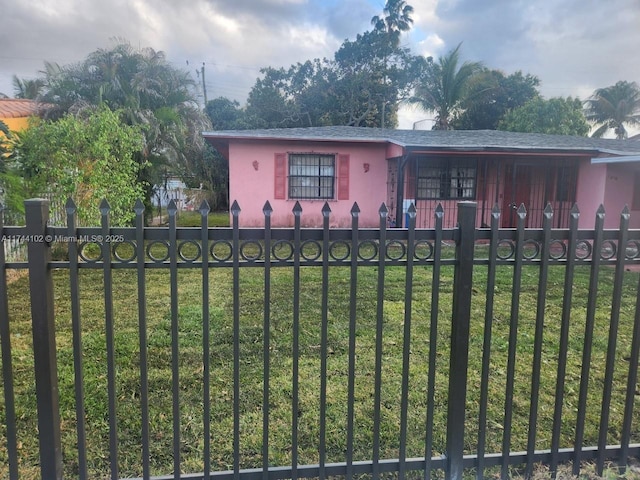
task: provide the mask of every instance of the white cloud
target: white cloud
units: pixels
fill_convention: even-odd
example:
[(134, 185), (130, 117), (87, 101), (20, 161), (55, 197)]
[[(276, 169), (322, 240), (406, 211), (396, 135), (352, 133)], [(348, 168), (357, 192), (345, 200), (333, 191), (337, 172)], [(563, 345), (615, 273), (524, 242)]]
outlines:
[[(82, 61), (90, 51), (113, 46), (112, 38), (128, 39), (133, 45), (163, 50), (176, 66), (194, 69), (206, 62), (209, 97), (224, 95), (244, 102), (262, 67), (284, 67), (315, 58), (331, 57), (343, 41), (369, 29), (371, 17), (381, 12), (385, 0), (194, 0), (187, 2), (164, 0), (35, 0), (31, 2), (3, 1), (3, 28), (0, 32), (0, 44), (9, 46), (0, 53), (0, 92), (13, 94), (11, 79), (14, 74), (22, 78), (36, 78), (45, 60), (66, 64)], [(576, 0), (540, 0), (536, 2), (521, 0), (407, 0), (414, 8), (414, 29), (403, 41), (417, 54), (440, 56), (462, 42), (463, 59), (483, 61), (486, 66), (510, 73), (519, 70), (536, 75), (541, 79), (544, 96), (578, 96), (585, 99), (597, 88), (613, 84), (619, 80), (640, 81), (640, 64), (636, 50), (640, 42), (640, 8), (636, 0), (611, 0), (607, 2)], [(402, 117), (404, 126), (423, 114), (415, 111)]]

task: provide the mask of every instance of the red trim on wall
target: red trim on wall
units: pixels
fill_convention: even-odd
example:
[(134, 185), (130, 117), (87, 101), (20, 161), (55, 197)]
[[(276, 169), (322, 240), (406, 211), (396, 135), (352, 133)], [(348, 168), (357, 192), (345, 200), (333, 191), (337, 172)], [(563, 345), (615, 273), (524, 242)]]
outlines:
[(286, 153), (276, 153), (274, 157), (274, 199), (286, 199)]
[(349, 164), (350, 156), (347, 154), (339, 154), (338, 157), (338, 193), (337, 200), (349, 200)]

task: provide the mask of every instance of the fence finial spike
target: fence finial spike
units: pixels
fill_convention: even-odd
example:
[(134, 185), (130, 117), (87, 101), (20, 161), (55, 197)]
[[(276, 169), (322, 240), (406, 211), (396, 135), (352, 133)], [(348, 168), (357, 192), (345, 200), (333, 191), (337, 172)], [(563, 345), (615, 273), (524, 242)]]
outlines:
[(621, 215), (626, 217), (630, 216), (630, 210), (628, 204), (625, 204), (625, 205), (621, 213)]
[(273, 211), (273, 209), (268, 200), (267, 200), (264, 205), (263, 208), (263, 214), (267, 216), (271, 214)]
[(210, 211), (210, 207), (206, 199), (203, 199), (203, 200), (200, 205), (199, 210), (202, 216), (206, 216), (208, 215)]
[(524, 204), (525, 203), (521, 203), (517, 210), (517, 214), (522, 218), (523, 218), (526, 216), (527, 212), (526, 208)]
[(137, 214), (135, 215), (140, 215), (144, 212), (145, 208), (143, 201), (139, 198), (138, 198), (135, 203), (134, 208), (134, 212)]
[(328, 203), (329, 202), (325, 202), (323, 206), (322, 211), (323, 216), (329, 216), (330, 212), (331, 214), (331, 209)]
[(102, 215), (106, 215), (108, 214), (110, 210), (110, 206), (105, 197), (100, 203), (100, 204), (99, 208)]
[(417, 210), (413, 202), (412, 202), (409, 207), (407, 213), (416, 215), (415, 214), (417, 213)]
[(360, 213), (360, 209), (357, 203), (358, 202), (354, 202), (353, 206), (351, 210), (351, 215), (358, 214)]
[(168, 205), (167, 210), (168, 214), (171, 216), (175, 215), (177, 212), (177, 205), (174, 199), (171, 199)]
[(384, 202), (383, 202), (379, 210), (379, 214), (382, 215), (386, 216), (388, 214), (388, 210)]
[(574, 204), (571, 210), (570, 209), (570, 214), (573, 215), (579, 215), (580, 213), (577, 203), (574, 203)]
[[(77, 207), (75, 203), (71, 197), (69, 197), (66, 202), (65, 205), (66, 214), (71, 215), (77, 212)], [(1, 204), (0, 206), (0, 210), (2, 208)]]
[(241, 211), (241, 209), (236, 199), (234, 201), (231, 206), (231, 211), (232, 215), (237, 216)]
[(300, 215), (302, 212), (302, 208), (298, 200), (296, 202), (292, 210), (293, 214), (296, 215)]
[(492, 216), (497, 217), (499, 217), (501, 212), (498, 203), (495, 203), (491, 211)]
[(605, 209), (603, 204), (601, 203), (598, 208), (596, 212), (596, 215), (603, 216), (605, 215)]

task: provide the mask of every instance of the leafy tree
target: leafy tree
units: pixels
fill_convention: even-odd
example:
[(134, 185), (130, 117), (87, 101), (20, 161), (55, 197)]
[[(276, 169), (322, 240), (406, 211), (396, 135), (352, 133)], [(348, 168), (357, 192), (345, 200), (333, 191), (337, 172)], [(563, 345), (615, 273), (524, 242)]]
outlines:
[(449, 130), (453, 129), (452, 121), (455, 116), (461, 113), (471, 94), (470, 85), (473, 77), (481, 71), (483, 65), (479, 62), (465, 62), (460, 66), (460, 53), (461, 43), (458, 46), (436, 62), (429, 58), (429, 63), (423, 74), (416, 88), (415, 94), (409, 101), (426, 110), (435, 112), (435, 124), (433, 128), (437, 130)]
[(260, 71), (265, 77), (258, 79), (249, 94), (246, 112), (247, 118), (251, 118), (255, 127), (260, 128), (279, 128), (309, 126), (315, 126), (322, 124), (321, 117), (326, 110), (326, 105), (322, 105), (323, 96), (321, 87), (327, 66), (323, 61), (317, 59), (293, 65), (288, 69), (267, 67)]
[(408, 97), (413, 85), (412, 81), (425, 64), (424, 60), (410, 54), (409, 50), (400, 46), (400, 33), (409, 29), (412, 22), (411, 15), (413, 8), (401, 0), (388, 0), (384, 10), (385, 17), (373, 17), (374, 30), (357, 35), (356, 40), (345, 40), (332, 59), (317, 59), (293, 65), (288, 69), (265, 68), (249, 94), (245, 117), (252, 126), (259, 128), (271, 128), (328, 125), (379, 126), (395, 126), (397, 122), (397, 109), (399, 100)]
[[(50, 118), (58, 118), (69, 112), (76, 113), (102, 104), (121, 112), (121, 117), (126, 124), (140, 126), (144, 134), (144, 142), (135, 157), (140, 165), (138, 181), (145, 186), (145, 200), (149, 210), (153, 186), (160, 183), (161, 175), (168, 169), (176, 173), (191, 170), (193, 162), (203, 161), (204, 143), (201, 138), (201, 131), (211, 128), (208, 119), (199, 108), (195, 99), (195, 82), (187, 72), (174, 68), (167, 62), (163, 53), (150, 48), (134, 49), (129, 43), (122, 41), (110, 49), (100, 49), (88, 55), (85, 60), (77, 64), (62, 66), (45, 62), (44, 80), (46, 84), (43, 100), (57, 106), (50, 113)], [(212, 183), (212, 179), (202, 179), (207, 183)]]
[(213, 100), (209, 100), (205, 107), (205, 112), (209, 118), (212, 125), (215, 130), (237, 130), (250, 128), (246, 122), (246, 113), (240, 106), (239, 102), (224, 97), (220, 97)]
[(597, 129), (591, 136), (596, 137), (602, 137), (610, 130), (614, 131), (616, 138), (621, 139), (627, 138), (627, 131), (624, 125), (636, 126), (640, 125), (640, 88), (636, 82), (619, 81), (613, 86), (597, 89), (590, 99), (586, 101), (586, 117)]
[(584, 115), (581, 101), (576, 98), (552, 98), (547, 100), (540, 97), (536, 97), (520, 107), (508, 112), (499, 124), (497, 129), (518, 132), (586, 136), (589, 131), (589, 126)]
[(0, 201), (5, 209), (5, 221), (11, 221), (15, 222), (22, 212), (24, 214), (24, 205), (25, 193), (22, 179), (16, 168), (13, 155), (13, 151), (15, 139), (8, 127), (1, 119), (0, 122)]
[(343, 118), (341, 123), (356, 126), (387, 126), (392, 127), (397, 124), (397, 110), (399, 101), (408, 97), (413, 86), (413, 81), (424, 66), (424, 60), (420, 57), (413, 56), (408, 49), (395, 45), (395, 35), (380, 30), (357, 35), (356, 41), (345, 41), (335, 55), (335, 63), (337, 82), (334, 89)]
[(111, 205), (111, 220), (114, 225), (125, 225), (135, 218), (132, 206), (143, 194), (143, 185), (136, 181), (141, 166), (134, 157), (143, 145), (143, 135), (140, 127), (124, 125), (121, 118), (124, 112), (112, 111), (104, 107), (99, 109), (90, 110), (86, 109), (79, 115), (68, 114), (56, 121), (33, 120), (29, 127), (20, 133), (14, 148), (14, 154), (19, 170), (25, 181), (29, 195), (37, 196), (49, 193), (62, 200), (72, 197), (78, 206), (78, 216), (81, 224), (95, 223), (99, 217), (99, 201), (105, 197)]
[(486, 69), (471, 78), (468, 88), (469, 94), (463, 110), (452, 122), (454, 129), (477, 130), (482, 129), (495, 130), (506, 113), (523, 105), (528, 101), (540, 95), (537, 89), (540, 80), (535, 76), (518, 71), (508, 76), (498, 70)]

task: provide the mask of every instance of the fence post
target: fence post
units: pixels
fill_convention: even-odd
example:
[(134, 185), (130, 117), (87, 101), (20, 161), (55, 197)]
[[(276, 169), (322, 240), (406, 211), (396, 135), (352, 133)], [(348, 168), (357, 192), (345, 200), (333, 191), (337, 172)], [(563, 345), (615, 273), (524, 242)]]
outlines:
[(469, 330), (471, 306), (476, 210), (477, 204), (473, 202), (459, 202), (458, 207), (458, 237), (456, 243), (456, 260), (454, 276), (449, 379), (446, 451), (446, 468), (447, 478), (461, 480), (463, 476), (464, 425), (465, 421), (467, 372), (468, 362)]
[(52, 239), (47, 236), (46, 229), (49, 216), (49, 201), (45, 199), (31, 199), (25, 201), (26, 231), (28, 243), (28, 262), (34, 358), (40, 455), (41, 476), (42, 480), (55, 479), (62, 479), (62, 460), (57, 372), (55, 330), (53, 300), (53, 282), (50, 268), (51, 254), (50, 243)]

